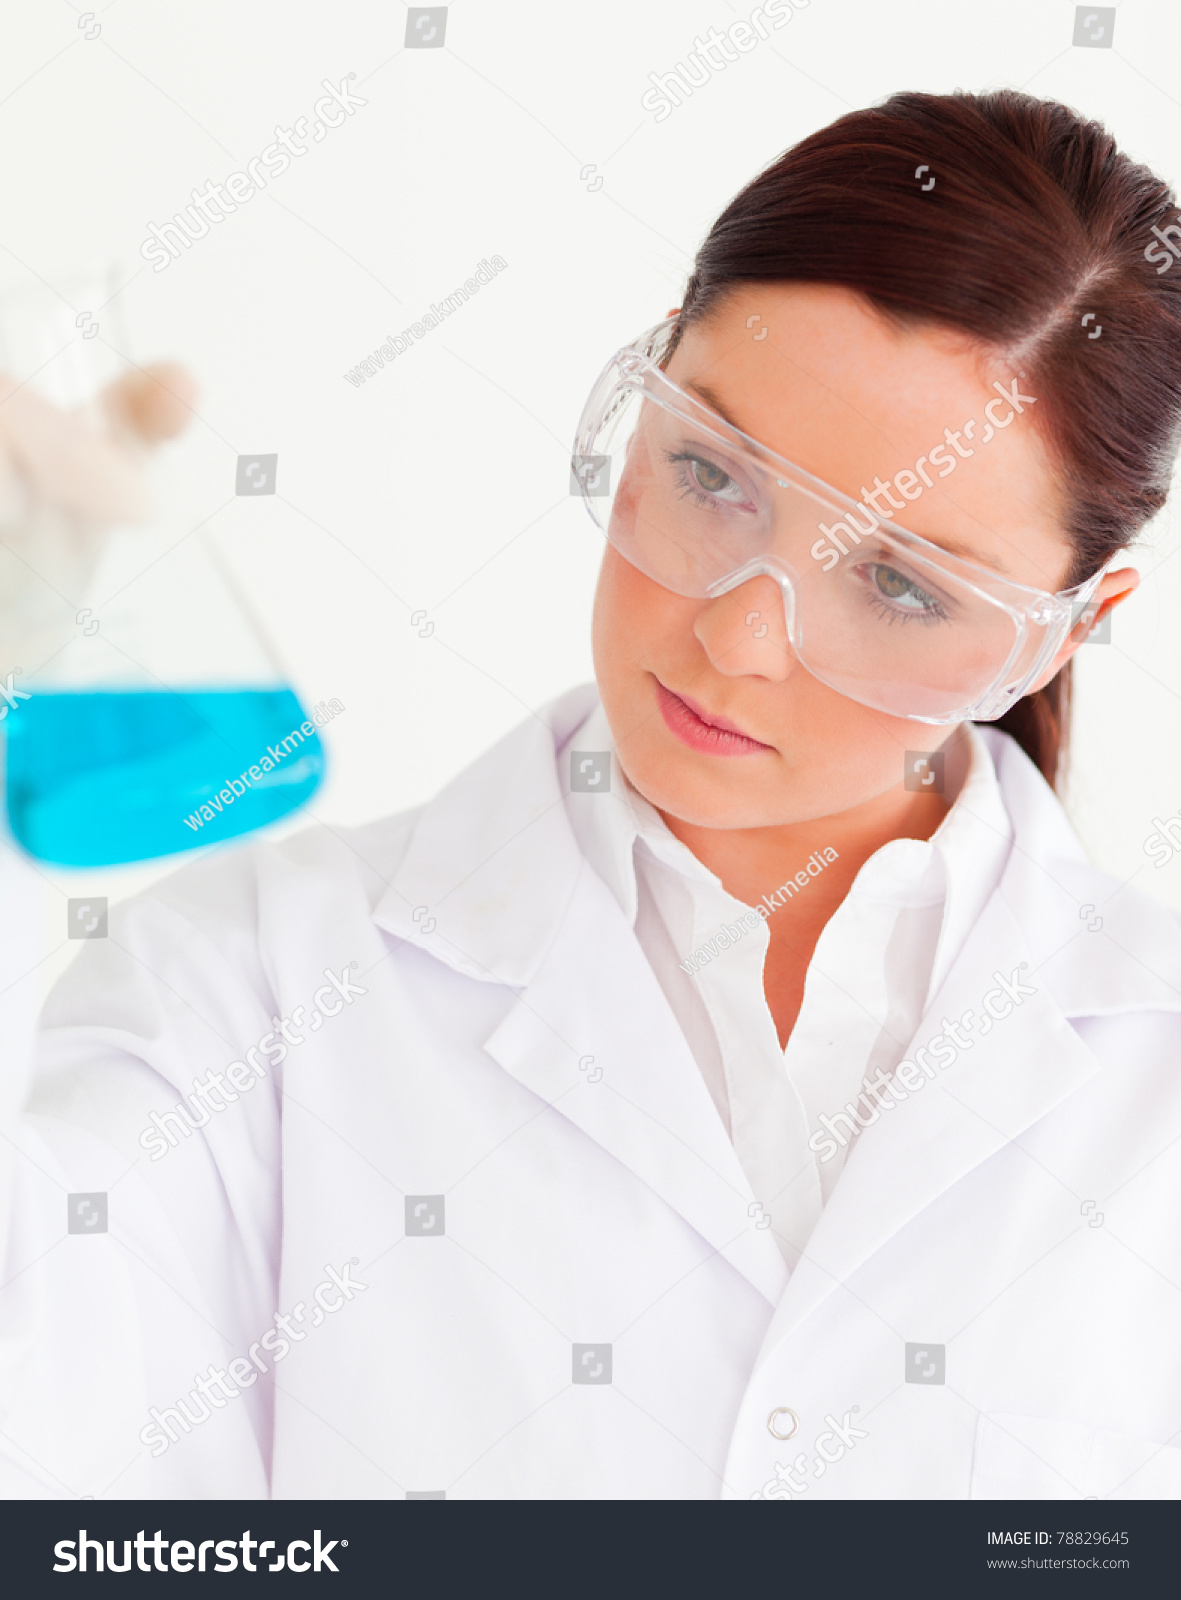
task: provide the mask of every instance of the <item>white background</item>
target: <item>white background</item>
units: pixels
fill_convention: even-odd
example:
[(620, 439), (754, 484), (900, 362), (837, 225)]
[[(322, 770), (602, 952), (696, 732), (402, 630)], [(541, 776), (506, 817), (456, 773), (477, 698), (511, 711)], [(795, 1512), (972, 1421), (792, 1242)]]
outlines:
[[(694, 254), (718, 210), (762, 167), (815, 127), (900, 89), (1022, 87), (1104, 120), (1126, 151), (1177, 184), (1181, 121), (1181, 7), (1158, 0), (1119, 6), (1112, 49), (1073, 48), (1075, 5), (1046, 0), (970, 5), (939, 0), (814, 0), (659, 123), (641, 105), (650, 73), (670, 70), (693, 49), (694, 36), (751, 14), (722, 0), (602, 0), (592, 9), (522, 0), (508, 9), (462, 0), (448, 8), (444, 48), (404, 49), (405, 8), (366, 0), (206, 0), (198, 8), (113, 0), (93, 14), (64, 0), (8, 0), (0, 30), (0, 288), (67, 281), (80, 264), (117, 261), (129, 342), (119, 359), (182, 358), (201, 381), (196, 420), (161, 462), (161, 545), (202, 524), (242, 578), (305, 705), (335, 695), (348, 708), (324, 732), (332, 770), (310, 813), (337, 826), (417, 804), (536, 706), (592, 674), (588, 626), (601, 538), (567, 488), (570, 441), (586, 392), (609, 354), (676, 305)], [(1099, 864), (1181, 908), (1181, 857), (1156, 870), (1141, 849), (1153, 815), (1181, 811), (1181, 567), (1176, 519), (1162, 517), (1134, 556), (1147, 582), (1114, 624), (1112, 644), (1080, 652), (1070, 812)], [(347, 73), (365, 105), (161, 273), (139, 256), (148, 222), (170, 219), (199, 188), (245, 166)], [(407, 327), (496, 253), (508, 267), (437, 329), (358, 389), (342, 377), (389, 335)], [(65, 894), (123, 895), (184, 858), (162, 865), (45, 877)], [(237, 454), (278, 452), (277, 496), (234, 498)], [(191, 631), (195, 661), (217, 650), (177, 589), (176, 627)], [(435, 628), (425, 639), (409, 617), (420, 608)]]

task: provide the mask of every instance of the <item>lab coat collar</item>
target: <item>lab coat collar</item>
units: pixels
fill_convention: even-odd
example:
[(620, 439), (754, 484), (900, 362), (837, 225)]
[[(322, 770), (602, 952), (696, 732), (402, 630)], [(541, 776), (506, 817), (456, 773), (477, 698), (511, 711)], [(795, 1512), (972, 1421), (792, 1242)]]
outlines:
[(567, 693), (521, 724), (463, 771), (421, 809), (400, 865), (374, 911), (374, 919), (384, 930), (415, 944), (456, 970), (475, 978), (520, 988), (532, 981), (567, 912), (583, 860), (566, 815), (556, 766), (570, 739), (598, 701), (596, 687), (587, 684)]
[[(889, 841), (862, 864), (847, 894), (850, 900), (884, 900), (901, 907), (942, 902), (942, 918), (927, 994), (933, 994), (955, 961), (971, 928), (1000, 879), (1010, 851), (1013, 830), (996, 775), (991, 746), (980, 728), (970, 723), (962, 727), (968, 753), (964, 777), (944, 819), (928, 840), (904, 838)], [(568, 813), (580, 850), (612, 892), (633, 927), (637, 911), (636, 844), (688, 880), (708, 883), (724, 894), (720, 880), (673, 835), (658, 812), (633, 788), (621, 767), (605, 711), (599, 703), (578, 732), (578, 749), (610, 753), (610, 788), (604, 793), (571, 793), (568, 766), (563, 762), (560, 772)]]
[(928, 1000), (937, 991), (954, 964), (976, 920), (999, 881), (1010, 854), (1013, 826), (998, 780), (991, 746), (978, 727), (968, 722), (963, 728), (969, 751), (969, 764), (964, 782), (945, 818), (930, 839), (930, 848), (943, 867), (944, 901), (941, 925), (926, 996)]
[[(640, 1176), (775, 1303), (787, 1271), (770, 1237), (752, 1222), (754, 1198), (684, 1038), (616, 899), (581, 854), (566, 812), (557, 765), (597, 700), (590, 686), (572, 692), (512, 732), (421, 810), (400, 867), (373, 914), (378, 925), (471, 977), (515, 987), (519, 999), (484, 1047), (498, 1062)], [(940, 1019), (980, 1008), (995, 971), (1033, 982), (1037, 993), (917, 1093), (864, 1129), (776, 1312), (773, 1344), (927, 1204), (1063, 1100), (1100, 1068), (1068, 1018), (1150, 1009), (1181, 1010), (1181, 930), (1172, 915), (1091, 868), (1057, 800), (1015, 742), (985, 728), (1014, 837), (1003, 874), (915, 1033), (917, 1046), (939, 1031)]]
[[(571, 741), (599, 702), (593, 684), (570, 691), (517, 727), (447, 785), (419, 814), (402, 861), (373, 915), (379, 926), (418, 945), (459, 972), (519, 988), (532, 981), (568, 913), (584, 858), (567, 814), (557, 762), (568, 759)], [(1061, 804), (1014, 740), (988, 724), (973, 730), (989, 747), (1012, 836), (998, 892), (1022, 934), (1028, 955), (1065, 1017), (1104, 1015), (1148, 1009), (1181, 1009), (1181, 927), (1171, 911), (1091, 866)]]
[(1146, 1010), (1181, 1011), (1181, 924), (1175, 914), (1148, 895), (1093, 866), (1057, 797), (1016, 742), (993, 726), (977, 728), (990, 747), (1006, 806), (1014, 824), (1014, 840), (1000, 886), (1000, 895), (1021, 932), (1034, 968), (1066, 1018), (1092, 1017)]
[[(760, 1365), (832, 1293), (856, 1293), (849, 1283), (863, 1263), (957, 1182), (1023, 1134), (1100, 1070), (1100, 1063), (1072, 1027), (1032, 961), (1027, 942), (999, 890), (992, 895), (966, 941), (962, 954), (922, 1019), (903, 1059), (910, 1061), (942, 1030), (945, 1018), (957, 1023), (970, 1009), (977, 1020), (973, 1031), (960, 1031), (969, 1044), (895, 1104), (886, 1104), (857, 1135), (842, 1171), (778, 1307), (759, 1359)], [(1002, 1020), (983, 1023), (984, 1000), (1002, 976), (1020, 989), (1030, 989)], [(929, 1053), (915, 1065), (933, 1062)]]
[(633, 927), (636, 921), (638, 893), (634, 850), (638, 841), (653, 856), (683, 877), (710, 885), (724, 894), (720, 880), (672, 833), (658, 811), (634, 788), (623, 771), (605, 710), (599, 703), (579, 731), (576, 743), (581, 750), (606, 752), (610, 757), (610, 789), (605, 795), (572, 792), (570, 768), (563, 763), (560, 774), (567, 811), (580, 850), (611, 891)]
[(483, 1046), (499, 1065), (605, 1148), (684, 1218), (774, 1305), (786, 1284), (787, 1269), (769, 1231), (756, 1225), (760, 1208), (675, 1017), (616, 899), (581, 855), (565, 809), (558, 764), (569, 759), (567, 745), (597, 701), (593, 687), (565, 696), (467, 769), (420, 814), (401, 865), (373, 914), (378, 925), (474, 978), (520, 989), (518, 1000)]
[(897, 1104), (886, 1107), (862, 1129), (778, 1308), (759, 1359), (761, 1364), (831, 1293), (844, 1292), (859, 1267), (950, 1187), (1008, 1145), (1020, 1146), (1022, 1135), (1102, 1069), (1069, 1019), (1143, 1010), (1181, 1011), (1181, 927), (1170, 912), (1092, 868), (1054, 793), (1017, 745), (995, 729), (983, 728), (1014, 827), (1013, 847), (1000, 882), (968, 933), (960, 957), (933, 996), (903, 1058), (912, 1062), (927, 1042), (970, 1009), (981, 1020), (990, 986), (1004, 979), (1031, 990), (1001, 1021), (978, 1022), (969, 1046)]
[(584, 863), (560, 927), (535, 976), (483, 1047), (504, 1069), (609, 1152), (696, 1229), (714, 1253), (720, 1254), (775, 1306), (787, 1282), (787, 1268), (763, 1214), (679, 1025), (619, 906), (601, 879)]

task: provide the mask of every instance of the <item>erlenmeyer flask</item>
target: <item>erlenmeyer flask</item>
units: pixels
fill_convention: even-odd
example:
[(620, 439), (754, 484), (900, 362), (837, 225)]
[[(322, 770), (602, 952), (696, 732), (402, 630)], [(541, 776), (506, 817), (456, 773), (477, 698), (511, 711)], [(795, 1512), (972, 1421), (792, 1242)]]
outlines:
[[(35, 857), (66, 866), (95, 866), (145, 860), (227, 840), (273, 822), (305, 802), (323, 781), (324, 755), (314, 719), (307, 717), (210, 537), (152, 520), (141, 528), (130, 524), (144, 513), (130, 472), (126, 484), (108, 485), (106, 508), (89, 509), (81, 492), (65, 505), (32, 499), (0, 528), (0, 685), (8, 686), (0, 711), (6, 742), (5, 783), (9, 825), (16, 840)], [(0, 369), (60, 404), (83, 410), (96, 431), (106, 426), (92, 400), (103, 383), (120, 374), (123, 337), (93, 339), (80, 349), (80, 306), (102, 306), (112, 290), (93, 280), (54, 291), (24, 291), (0, 299)], [(112, 507), (121, 507), (126, 525), (110, 527)]]

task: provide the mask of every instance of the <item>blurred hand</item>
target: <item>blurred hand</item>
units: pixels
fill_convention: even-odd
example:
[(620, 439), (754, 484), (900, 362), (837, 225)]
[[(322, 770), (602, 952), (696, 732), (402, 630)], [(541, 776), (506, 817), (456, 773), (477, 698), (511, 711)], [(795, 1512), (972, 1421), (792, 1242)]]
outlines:
[(143, 521), (152, 511), (143, 469), (151, 448), (181, 432), (189, 420), (197, 391), (194, 379), (182, 366), (163, 362), (123, 376), (98, 396), (98, 420), (81, 412), (60, 410), (31, 389), (0, 373), (0, 531), (21, 527), (36, 508), (50, 506), (90, 524)]

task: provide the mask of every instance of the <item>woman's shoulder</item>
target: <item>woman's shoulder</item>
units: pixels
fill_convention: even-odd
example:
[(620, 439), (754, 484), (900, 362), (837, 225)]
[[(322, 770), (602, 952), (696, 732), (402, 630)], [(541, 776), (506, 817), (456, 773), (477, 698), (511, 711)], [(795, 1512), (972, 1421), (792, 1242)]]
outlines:
[(989, 747), (1014, 835), (999, 891), (1017, 925), (1035, 967), (1043, 972), (1065, 1013), (1072, 1017), (1110, 1015), (1138, 1011), (1172, 1012), (1181, 1027), (1181, 916), (1129, 878), (1121, 878), (1092, 863), (1059, 798), (1013, 739), (997, 729), (979, 728)]
[(433, 862), (440, 872), (455, 872), (474, 852), (482, 857), (494, 854), (536, 813), (549, 811), (556, 796), (555, 757), (598, 700), (593, 685), (584, 685), (559, 697), (500, 736), (426, 802), (359, 825), (343, 826), (317, 820), (277, 839), (243, 840), (184, 864), (112, 910), (112, 918), (165, 922), (176, 917), (213, 935), (233, 938), (287, 913), (305, 918), (329, 900), (374, 909), (408, 860)]
[(1171, 1013), (1181, 1041), (1181, 915), (1129, 881), (1120, 879), (1084, 858), (1015, 855), (1000, 891), (1019, 925), (1035, 966), (1042, 971), (1065, 1015), (1072, 1017), (1114, 1015), (1135, 1012)]
[(342, 827), (317, 822), (281, 838), (242, 841), (183, 864), (110, 910), (111, 934), (151, 929), (155, 939), (183, 938), (185, 930), (197, 929), (225, 950), (242, 939), (253, 942), (281, 915), (296, 915), (303, 924), (331, 899), (374, 904), (398, 868), (423, 807), (415, 807), (356, 827)]

